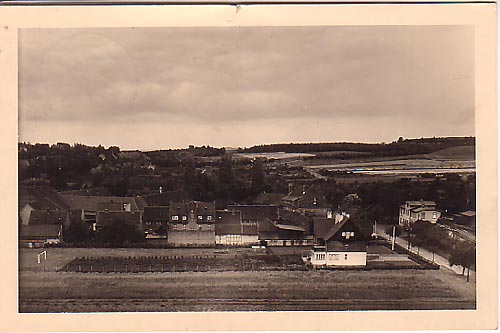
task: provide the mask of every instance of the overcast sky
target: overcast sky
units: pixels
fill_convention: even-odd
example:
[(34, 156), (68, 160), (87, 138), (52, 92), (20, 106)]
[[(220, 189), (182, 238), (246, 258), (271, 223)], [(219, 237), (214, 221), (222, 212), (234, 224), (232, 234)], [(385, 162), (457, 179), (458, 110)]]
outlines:
[(124, 149), (150, 149), (184, 147), (189, 145), (240, 146), (280, 142), (390, 142), (400, 137), (453, 136), (474, 135), (474, 28), (463, 26), (354, 26), (350, 27), (252, 27), (101, 29), (25, 29), (20, 32), (19, 95), (19, 141), (56, 143), (60, 142), (117, 145)]

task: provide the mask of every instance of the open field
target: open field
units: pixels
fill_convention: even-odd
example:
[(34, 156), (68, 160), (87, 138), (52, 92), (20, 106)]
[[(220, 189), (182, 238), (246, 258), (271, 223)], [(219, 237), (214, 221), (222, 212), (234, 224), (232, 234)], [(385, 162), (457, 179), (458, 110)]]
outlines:
[[(465, 283), (464, 278), (445, 270), (383, 270), (361, 271), (243, 271), (207, 272), (129, 273), (94, 273), (56, 272), (56, 267), (61, 267), (75, 257), (85, 255), (109, 255), (127, 257), (132, 253), (144, 255), (165, 255), (165, 251), (184, 253), (189, 252), (193, 255), (205, 254), (207, 249), (178, 250), (122, 249), (49, 249), (46, 271), (41, 271), (33, 255), (38, 251), (24, 249), (20, 251), (21, 267), (19, 278), (19, 312), (73, 312), (168, 311), (257, 311), (280, 310), (351, 310), (400, 309), (473, 309), (475, 305), (475, 283)], [(231, 256), (244, 249), (230, 249), (225, 255)]]
[(325, 158), (308, 161), (298, 162), (312, 174), (326, 171), (330, 172), (329, 177), (337, 178), (369, 176), (369, 179), (355, 179), (360, 181), (371, 179), (378, 176), (380, 181), (389, 180), (394, 180), (403, 177), (414, 177), (424, 174), (442, 174), (453, 173), (464, 174), (475, 173), (475, 146), (460, 146), (446, 149), (429, 154), (386, 157), (376, 157), (370, 156), (347, 159), (329, 158)]
[(20, 312), (88, 312), (111, 311), (238, 311), (261, 310), (334, 310), (389, 309), (474, 309), (474, 298), (470, 291), (454, 288), (453, 284), (466, 284), (460, 279), (453, 281), (449, 275), (441, 275), (439, 271), (406, 271), (351, 271), (283, 272), (210, 272), (115, 274), (91, 274), (44, 272), (40, 273), (24, 272), (20, 273)]

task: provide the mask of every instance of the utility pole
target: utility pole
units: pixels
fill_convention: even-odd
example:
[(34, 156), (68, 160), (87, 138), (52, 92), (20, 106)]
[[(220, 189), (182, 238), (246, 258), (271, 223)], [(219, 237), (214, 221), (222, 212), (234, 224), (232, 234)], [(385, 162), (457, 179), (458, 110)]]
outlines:
[(395, 243), (395, 230), (396, 226), (393, 226), (392, 240), (392, 244), (391, 248), (393, 252), (394, 251)]

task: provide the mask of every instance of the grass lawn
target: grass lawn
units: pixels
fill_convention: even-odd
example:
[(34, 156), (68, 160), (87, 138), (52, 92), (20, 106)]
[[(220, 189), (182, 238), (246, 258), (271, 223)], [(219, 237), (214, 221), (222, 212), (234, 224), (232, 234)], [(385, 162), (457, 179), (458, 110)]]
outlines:
[[(89, 312), (152, 311), (226, 311), (319, 310), (428, 309), (475, 309), (475, 283), (465, 283), (461, 277), (446, 271), (410, 270), (336, 271), (252, 271), (150, 273), (91, 273), (55, 272), (55, 266), (60, 267), (77, 256), (94, 256), (167, 255), (174, 255), (174, 251), (185, 254), (198, 255), (215, 249), (174, 250), (126, 249), (49, 249), (45, 272), (39, 270), (36, 261), (37, 250), (20, 250), (21, 269), (19, 276), (19, 312)], [(226, 255), (233, 255), (242, 249), (231, 249)]]

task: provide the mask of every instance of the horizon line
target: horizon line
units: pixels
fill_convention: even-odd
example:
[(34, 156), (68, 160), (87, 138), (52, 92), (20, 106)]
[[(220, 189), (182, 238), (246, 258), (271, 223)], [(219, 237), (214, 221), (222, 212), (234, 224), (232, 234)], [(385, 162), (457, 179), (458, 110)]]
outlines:
[[(229, 145), (225, 146), (213, 146), (208, 144), (202, 145), (195, 145), (189, 144), (183, 147), (157, 148), (123, 148), (118, 145), (113, 144), (108, 146), (107, 147), (101, 144), (95, 145), (77, 142), (71, 143), (60, 141), (51, 143), (47, 142), (32, 142), (26, 141), (22, 142), (18, 142), (18, 144), (26, 144), (35, 145), (37, 144), (50, 146), (60, 144), (67, 144), (71, 146), (74, 146), (78, 144), (90, 147), (95, 147), (102, 146), (106, 149), (113, 147), (118, 147), (122, 151), (139, 151), (146, 152), (151, 151), (174, 150), (180, 150), (189, 149), (191, 145), (198, 148), (203, 147), (221, 149), (248, 149), (254, 147), (278, 145), (296, 145), (335, 144), (389, 144), (398, 142), (399, 138), (390, 142), (380, 141), (376, 142), (358, 141), (340, 141), (318, 142), (280, 142), (256, 144), (249, 146), (242, 147)], [(471, 138), (475, 138), (475, 134), (471, 136), (443, 136), (423, 137), (403, 138), (403, 140), (414, 140), (437, 139), (448, 139)]]

